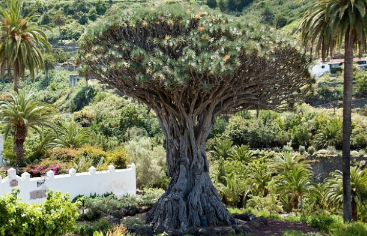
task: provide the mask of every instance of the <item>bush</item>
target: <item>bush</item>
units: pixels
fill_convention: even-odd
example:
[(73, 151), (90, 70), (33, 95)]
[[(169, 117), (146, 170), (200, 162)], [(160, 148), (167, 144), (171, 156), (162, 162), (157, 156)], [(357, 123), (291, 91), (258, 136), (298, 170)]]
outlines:
[(334, 229), (332, 230), (332, 234), (330, 235), (337, 236), (363, 236), (367, 235), (367, 224), (358, 222), (357, 223), (343, 224), (338, 224), (338, 226)]
[(107, 162), (107, 164), (111, 164), (117, 169), (121, 169), (126, 168), (127, 159), (127, 155), (125, 149), (120, 149), (122, 150), (111, 152), (108, 153)]
[(88, 105), (89, 103), (94, 97), (96, 93), (95, 89), (91, 86), (83, 86), (75, 95), (72, 99), (71, 101), (70, 110), (73, 112), (81, 110), (84, 106)]
[(99, 220), (93, 224), (85, 223), (78, 226), (77, 230), (74, 232), (81, 236), (94, 236), (94, 232), (98, 231), (102, 233), (106, 233), (109, 230), (110, 226), (109, 222), (105, 219), (101, 219)]
[(315, 148), (313, 146), (309, 146), (311, 147), (308, 147), (307, 152), (311, 155), (313, 155), (315, 152)]
[(75, 121), (81, 124), (82, 127), (89, 127), (93, 124), (95, 123), (96, 119), (96, 114), (92, 112), (84, 110), (81, 111), (76, 112), (75, 111), (73, 115), (74, 117), (74, 121)]
[(48, 190), (45, 202), (41, 204), (26, 204), (18, 197), (19, 189), (13, 189), (11, 194), (7, 194), (0, 198), (0, 220), (1, 224), (0, 231), (0, 235), (14, 235), (21, 236), (32, 235), (36, 236), (51, 235), (63, 235), (73, 231), (76, 220), (78, 218), (77, 205), (71, 202), (68, 195), (63, 195), (59, 192), (55, 192)]
[(87, 210), (85, 214), (80, 217), (82, 217), (87, 220), (93, 220), (97, 219), (103, 215), (107, 214), (112, 211), (115, 210), (122, 208), (122, 205), (120, 201), (113, 195), (108, 195), (110, 196), (104, 197), (87, 198), (82, 207), (84, 207), (83, 211), (83, 213), (86, 208)]
[(74, 160), (74, 158), (80, 154), (80, 151), (75, 149), (67, 148), (57, 148), (48, 150), (47, 151), (45, 155), (52, 160), (56, 160), (64, 162), (68, 162)]
[(66, 62), (70, 57), (71, 56), (67, 54), (63, 49), (58, 48), (54, 50), (53, 55), (57, 62), (60, 63)]
[(299, 148), (299, 153), (302, 155), (304, 155), (306, 151), (305, 146), (300, 145)]
[(136, 166), (137, 182), (138, 187), (147, 186), (155, 187), (156, 186), (160, 187), (162, 181), (166, 176), (164, 171), (166, 163), (165, 162), (166, 158), (164, 148), (161, 146), (153, 146), (152, 138), (143, 138), (138, 141), (130, 141), (125, 148), (130, 158), (128, 162), (135, 163)]
[(28, 165), (21, 170), (24, 172), (28, 172), (33, 177), (39, 177), (44, 174), (46, 174), (49, 170), (53, 171), (55, 175), (67, 173), (70, 166), (68, 163), (66, 163), (60, 162), (56, 160), (52, 160), (44, 159), (45, 160), (41, 160), (41, 162), (37, 164), (32, 164)]
[(309, 226), (317, 228), (319, 231), (327, 233), (329, 232), (329, 229), (332, 224), (336, 222), (336, 221), (333, 217), (324, 215), (312, 215), (306, 218), (306, 222)]
[(290, 231), (286, 231), (281, 234), (283, 236), (304, 236), (304, 235), (301, 231), (291, 230)]

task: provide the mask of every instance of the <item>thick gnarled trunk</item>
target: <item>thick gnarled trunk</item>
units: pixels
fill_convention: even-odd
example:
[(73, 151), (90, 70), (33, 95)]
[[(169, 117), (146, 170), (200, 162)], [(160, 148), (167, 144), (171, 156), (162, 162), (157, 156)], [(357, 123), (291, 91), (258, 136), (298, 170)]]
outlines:
[(209, 166), (205, 150), (206, 138), (211, 128), (213, 119), (210, 113), (206, 116), (202, 114), (198, 119), (189, 119), (190, 116), (184, 116), (180, 118), (175, 118), (169, 115), (165, 117), (162, 113), (158, 115), (166, 138), (167, 146), (167, 174), (171, 179), (168, 188), (158, 202), (147, 215), (147, 223), (150, 223), (154, 228), (163, 227), (169, 232), (176, 230), (186, 231), (191, 227), (203, 226), (228, 225), (234, 222), (228, 211), (221, 201), (221, 199), (211, 181), (209, 174)]

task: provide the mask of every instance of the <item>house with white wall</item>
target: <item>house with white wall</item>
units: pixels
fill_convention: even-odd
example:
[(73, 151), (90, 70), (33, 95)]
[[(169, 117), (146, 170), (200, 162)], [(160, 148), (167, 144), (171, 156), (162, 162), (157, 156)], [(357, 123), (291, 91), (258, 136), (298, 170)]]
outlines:
[[(344, 59), (331, 59), (333, 60), (323, 62), (319, 62), (313, 66), (310, 73), (316, 77), (320, 77), (325, 73), (331, 73), (334, 71), (342, 71), (342, 67), (344, 64)], [(360, 69), (367, 70), (367, 57), (363, 58), (354, 58), (353, 60), (356, 66)]]

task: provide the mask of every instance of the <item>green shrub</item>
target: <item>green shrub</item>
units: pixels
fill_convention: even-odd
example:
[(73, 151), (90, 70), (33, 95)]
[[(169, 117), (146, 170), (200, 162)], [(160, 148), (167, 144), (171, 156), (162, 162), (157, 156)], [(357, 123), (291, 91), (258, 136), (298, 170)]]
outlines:
[(70, 55), (67, 53), (62, 49), (60, 48), (58, 48), (54, 50), (53, 55), (57, 62), (60, 63), (66, 62), (69, 58), (70, 60)]
[(90, 101), (92, 101), (96, 93), (95, 89), (91, 86), (84, 86), (80, 88), (80, 89), (71, 100), (70, 109), (73, 112), (81, 110), (84, 106), (88, 105)]
[(334, 229), (332, 231), (331, 235), (336, 236), (363, 236), (367, 235), (367, 225), (366, 223), (356, 222), (357, 223), (343, 224), (338, 224), (338, 226)]
[(101, 216), (115, 210), (122, 208), (122, 204), (121, 203), (114, 195), (109, 195), (111, 196), (103, 197), (87, 198), (84, 204), (85, 209), (87, 209), (86, 213), (82, 216), (84, 219), (89, 220), (93, 220), (97, 219)]
[(306, 151), (305, 146), (300, 145), (299, 148), (299, 153), (302, 155), (304, 155)]
[(129, 160), (130, 163), (135, 163), (136, 167), (137, 181), (137, 187), (160, 187), (162, 180), (166, 177), (165, 173), (166, 157), (165, 149), (161, 146), (154, 146), (153, 140), (150, 138), (142, 138), (138, 141), (131, 141), (125, 146), (128, 156), (130, 157)]
[(102, 233), (108, 233), (106, 232), (110, 229), (110, 225), (109, 222), (105, 219), (100, 219), (96, 222), (92, 223), (84, 223), (79, 225), (75, 231), (75, 233), (76, 233), (81, 236), (93, 236), (94, 234), (94, 232), (98, 231)]
[(126, 228), (131, 229), (138, 229), (142, 228), (146, 226), (145, 221), (139, 218), (135, 217), (128, 217), (124, 218), (124, 219), (122, 223)]
[(11, 194), (7, 194), (0, 198), (0, 220), (1, 224), (0, 229), (0, 236), (11, 235), (23, 236), (32, 235), (36, 236), (51, 235), (63, 235), (70, 232), (73, 232), (76, 219), (78, 218), (77, 205), (71, 202), (67, 194), (63, 195), (59, 192), (54, 192), (48, 189), (46, 201), (41, 204), (26, 204), (18, 197), (19, 189), (14, 189)]
[(307, 152), (311, 155), (313, 155), (315, 152), (316, 151), (314, 147), (313, 146), (309, 146), (311, 147), (308, 147)]
[(108, 155), (106, 163), (108, 164), (112, 164), (115, 168), (120, 169), (126, 168), (127, 159), (127, 155), (125, 149), (120, 149), (122, 150), (111, 152), (109, 152)]
[(312, 215), (306, 218), (306, 222), (309, 226), (317, 228), (319, 231), (327, 233), (328, 232), (331, 225), (337, 221), (331, 216), (323, 215)]
[(286, 231), (281, 234), (283, 236), (303, 236), (306, 235), (301, 232), (302, 231), (291, 230), (290, 231)]
[(74, 158), (80, 154), (80, 151), (76, 149), (68, 148), (54, 148), (56, 149), (51, 149), (47, 150), (47, 152), (46, 156), (51, 159), (54, 160), (56, 160), (64, 162), (68, 162), (74, 160)]

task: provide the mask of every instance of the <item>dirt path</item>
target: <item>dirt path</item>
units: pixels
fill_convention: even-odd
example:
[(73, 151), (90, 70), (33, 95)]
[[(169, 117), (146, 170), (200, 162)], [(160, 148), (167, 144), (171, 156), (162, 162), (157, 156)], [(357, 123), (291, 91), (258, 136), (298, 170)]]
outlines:
[(302, 231), (303, 233), (316, 232), (317, 230), (316, 228), (310, 227), (305, 223), (294, 222), (269, 219), (268, 220), (268, 224), (264, 227), (259, 230), (252, 232), (248, 235), (255, 236), (271, 236), (269, 235), (279, 236), (284, 232), (289, 230), (293, 230)]

